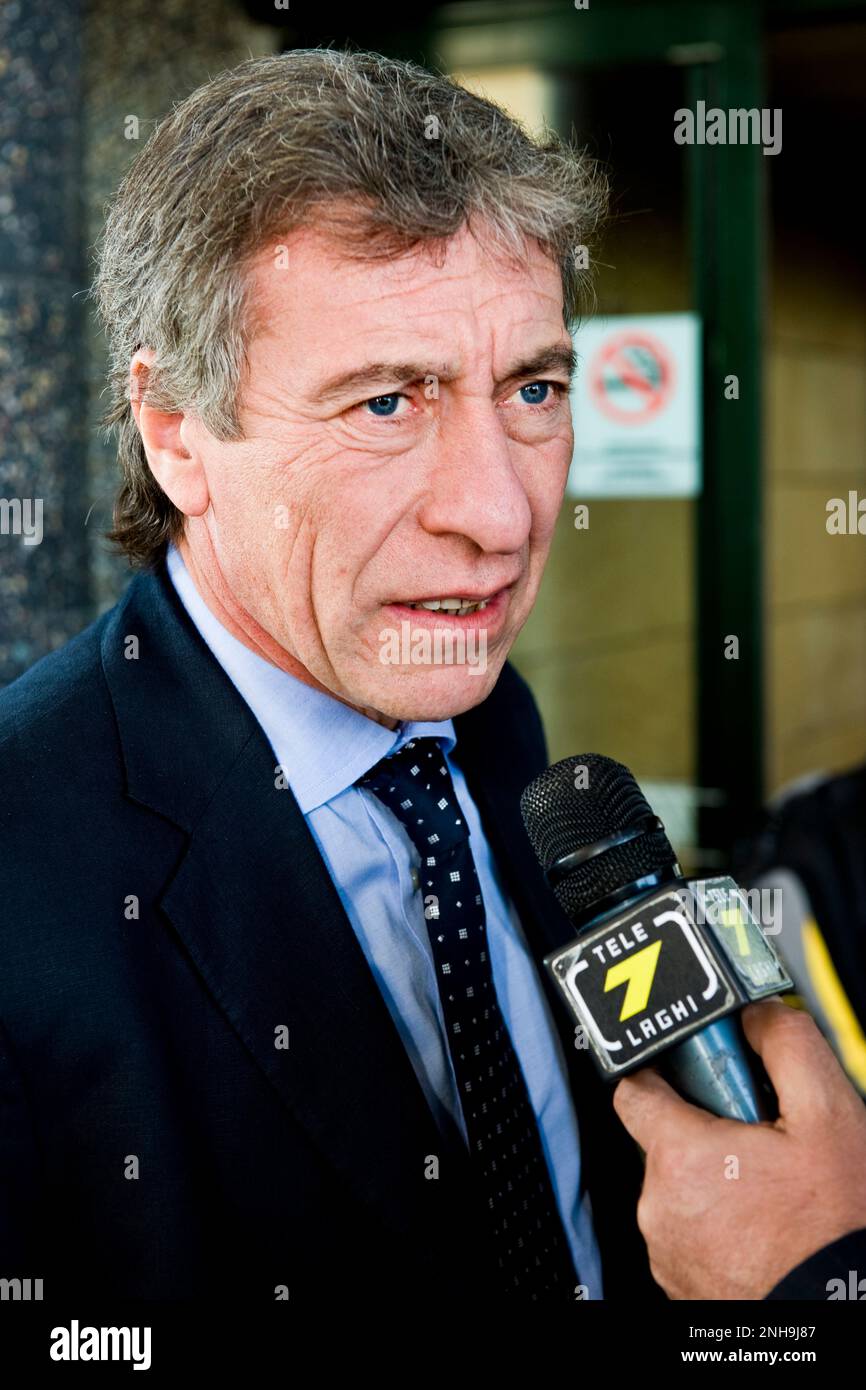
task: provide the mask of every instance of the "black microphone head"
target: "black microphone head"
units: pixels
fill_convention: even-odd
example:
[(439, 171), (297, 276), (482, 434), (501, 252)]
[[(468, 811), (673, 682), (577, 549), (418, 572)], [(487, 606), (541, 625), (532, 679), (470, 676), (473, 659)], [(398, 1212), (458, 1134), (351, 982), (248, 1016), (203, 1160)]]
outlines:
[(521, 797), (521, 809), (527, 833), (560, 906), (572, 920), (581, 916), (591, 905), (650, 874), (677, 872), (676, 856), (660, 822), (654, 816), (629, 768), (607, 757), (593, 753), (573, 756), (552, 765), (526, 788)]

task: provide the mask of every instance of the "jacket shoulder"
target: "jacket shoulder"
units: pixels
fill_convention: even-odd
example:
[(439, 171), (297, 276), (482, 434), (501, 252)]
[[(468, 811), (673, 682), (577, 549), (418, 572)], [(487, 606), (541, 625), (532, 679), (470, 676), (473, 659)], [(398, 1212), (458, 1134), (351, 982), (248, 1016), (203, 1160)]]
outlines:
[(0, 761), (5, 767), (16, 746), (23, 750), (44, 744), (47, 724), (67, 731), (70, 738), (80, 737), (80, 730), (76, 733), (75, 720), (90, 722), (95, 711), (93, 697), (103, 686), (100, 649), (102, 633), (114, 610), (110, 610), (63, 646), (43, 657), (0, 692)]

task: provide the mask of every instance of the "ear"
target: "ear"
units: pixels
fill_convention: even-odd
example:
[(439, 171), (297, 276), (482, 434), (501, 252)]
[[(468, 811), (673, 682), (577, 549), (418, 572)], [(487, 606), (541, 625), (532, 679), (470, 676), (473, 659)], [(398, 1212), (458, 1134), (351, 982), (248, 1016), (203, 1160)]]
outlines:
[(183, 412), (165, 412), (147, 404), (144, 399), (148, 376), (155, 363), (155, 352), (143, 346), (135, 352), (130, 365), (130, 402), (150, 469), (161, 488), (182, 514), (200, 517), (209, 507), (209, 494), (206, 475), (198, 450), (189, 447), (184, 437), (190, 434), (188, 418)]

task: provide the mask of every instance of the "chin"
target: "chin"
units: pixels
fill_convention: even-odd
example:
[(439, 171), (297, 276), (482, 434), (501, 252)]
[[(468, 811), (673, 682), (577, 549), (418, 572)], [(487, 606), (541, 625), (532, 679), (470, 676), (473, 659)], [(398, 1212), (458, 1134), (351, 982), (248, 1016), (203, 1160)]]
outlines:
[(487, 662), (484, 671), (465, 666), (414, 668), (393, 668), (389, 675), (369, 689), (360, 703), (397, 721), (436, 722), (451, 719), (478, 705), (489, 695), (497, 680), (505, 660), (504, 655)]

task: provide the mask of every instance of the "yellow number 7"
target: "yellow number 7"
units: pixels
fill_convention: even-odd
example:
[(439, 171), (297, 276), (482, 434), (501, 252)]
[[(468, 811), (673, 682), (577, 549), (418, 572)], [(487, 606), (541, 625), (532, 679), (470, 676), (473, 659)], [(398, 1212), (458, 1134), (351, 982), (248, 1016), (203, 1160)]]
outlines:
[(623, 983), (628, 983), (619, 1018), (621, 1022), (640, 1012), (646, 1007), (655, 973), (662, 942), (658, 940), (636, 952), (617, 964), (609, 968), (605, 980), (604, 991), (608, 992)]

